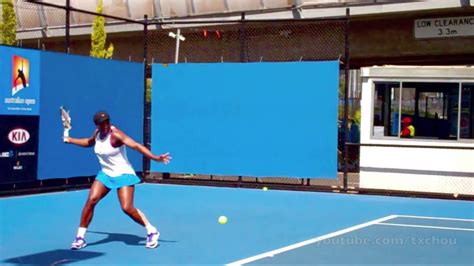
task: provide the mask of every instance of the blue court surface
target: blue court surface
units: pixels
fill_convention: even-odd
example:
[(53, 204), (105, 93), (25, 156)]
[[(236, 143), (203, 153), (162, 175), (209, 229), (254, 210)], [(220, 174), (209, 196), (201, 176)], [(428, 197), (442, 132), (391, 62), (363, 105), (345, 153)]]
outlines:
[[(87, 190), (5, 198), (0, 199), (0, 264), (5, 265), (36, 264), (54, 265), (65, 264), (122, 264), (126, 265), (153, 264), (171, 265), (176, 264), (222, 264), (329, 265), (393, 265), (397, 264), (410, 265), (474, 265), (474, 202), (464, 201), (356, 195), (325, 193), (207, 187), (143, 184), (136, 186), (135, 205), (144, 212), (161, 233), (160, 247), (151, 250), (144, 247), (145, 230), (122, 213), (116, 194), (113, 190), (96, 208), (94, 217), (86, 237), (89, 246), (79, 251), (70, 251), (69, 247), (76, 233), (82, 207), (87, 197)], [(216, 222), (220, 215), (228, 216), (228, 223), (223, 225)]]

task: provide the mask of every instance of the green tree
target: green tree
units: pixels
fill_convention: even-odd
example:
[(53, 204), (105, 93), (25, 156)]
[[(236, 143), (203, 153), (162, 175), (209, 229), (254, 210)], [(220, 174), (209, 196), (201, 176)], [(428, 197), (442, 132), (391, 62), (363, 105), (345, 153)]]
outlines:
[(2, 44), (11, 45), (16, 45), (16, 19), (13, 2), (12, 0), (1, 0), (2, 8), (2, 22), (0, 26), (1, 28), (1, 40), (0, 40)]
[[(107, 37), (105, 29), (105, 18), (102, 16), (95, 16), (93, 23), (93, 28), (91, 36), (91, 47), (90, 56), (98, 58), (106, 58), (108, 59), (112, 57), (114, 51), (114, 47), (112, 43), (106, 49), (106, 37)], [(104, 1), (100, 0), (96, 10), (97, 13), (102, 14), (103, 10), (103, 2)]]

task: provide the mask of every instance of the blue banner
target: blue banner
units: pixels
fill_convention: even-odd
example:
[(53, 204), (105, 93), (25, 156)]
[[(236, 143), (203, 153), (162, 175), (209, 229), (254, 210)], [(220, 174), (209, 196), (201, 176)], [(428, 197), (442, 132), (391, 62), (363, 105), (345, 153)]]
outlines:
[(335, 61), (322, 62), (206, 64), (153, 65), (152, 122), (152, 149), (154, 153), (170, 152), (173, 158), (169, 165), (152, 162), (152, 171), (190, 174), (234, 175), (264, 177), (337, 178), (337, 122), (339, 79), (339, 63)]
[[(39, 179), (59, 178), (96, 175), (100, 167), (93, 148), (83, 148), (73, 145), (64, 144), (62, 140), (63, 130), (59, 109), (62, 105), (69, 110), (72, 121), (71, 137), (78, 138), (87, 138), (91, 136), (96, 128), (93, 122), (93, 115), (98, 111), (107, 111), (110, 115), (112, 124), (139, 143), (143, 141), (143, 107), (144, 83), (143, 64), (109, 60), (47, 52), (43, 52), (41, 58), (42, 75), (41, 80), (41, 93), (42, 103), (41, 107), (38, 175)], [(142, 155), (134, 150), (128, 148), (128, 158), (136, 171), (142, 171)]]
[[(0, 182), (5, 181), (13, 182), (22, 180), (60, 178), (95, 175), (100, 169), (93, 148), (86, 149), (63, 143), (63, 130), (59, 109), (62, 105), (71, 111), (72, 122), (71, 138), (89, 138), (96, 128), (91, 117), (98, 111), (106, 111), (110, 114), (112, 124), (136, 141), (142, 144), (143, 134), (143, 113), (144, 81), (143, 64), (97, 59), (86, 57), (0, 46), (0, 116), (1, 120), (0, 143)], [(142, 171), (142, 155), (136, 151), (130, 150), (127, 156), (136, 171)]]

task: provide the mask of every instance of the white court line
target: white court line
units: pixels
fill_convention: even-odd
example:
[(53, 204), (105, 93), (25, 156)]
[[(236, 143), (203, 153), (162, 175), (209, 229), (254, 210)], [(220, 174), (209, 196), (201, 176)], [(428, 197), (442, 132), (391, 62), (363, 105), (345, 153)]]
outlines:
[(397, 215), (398, 217), (403, 218), (408, 218), (425, 219), (442, 220), (459, 221), (474, 222), (474, 219), (465, 219), (455, 218), (439, 217), (435, 217), (419, 216), (401, 215)]
[(446, 230), (465, 231), (470, 231), (474, 232), (474, 229), (465, 228), (447, 227), (435, 226), (417, 225), (406, 224), (390, 223), (379, 223), (377, 225), (397, 226), (402, 227), (409, 227), (420, 228), (439, 229)]
[(307, 240), (291, 245), (274, 250), (267, 252), (254, 256), (226, 264), (229, 266), (240, 265), (262, 259), (268, 257), (272, 257), (275, 255), (307, 245), (311, 244), (330, 238), (337, 236), (366, 227), (399, 217), (396, 215), (391, 215), (382, 218), (344, 229), (331, 233), (311, 239)]

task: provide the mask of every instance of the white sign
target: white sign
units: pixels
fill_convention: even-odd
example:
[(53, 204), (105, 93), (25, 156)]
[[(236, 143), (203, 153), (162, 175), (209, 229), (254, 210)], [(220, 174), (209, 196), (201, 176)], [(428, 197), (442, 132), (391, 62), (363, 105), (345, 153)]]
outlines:
[(455, 37), (470, 36), (474, 36), (474, 16), (467, 16), (465, 17), (455, 17), (441, 18), (423, 19), (415, 20), (414, 24), (414, 28), (415, 38), (419, 39), (422, 38), (438, 38)]

